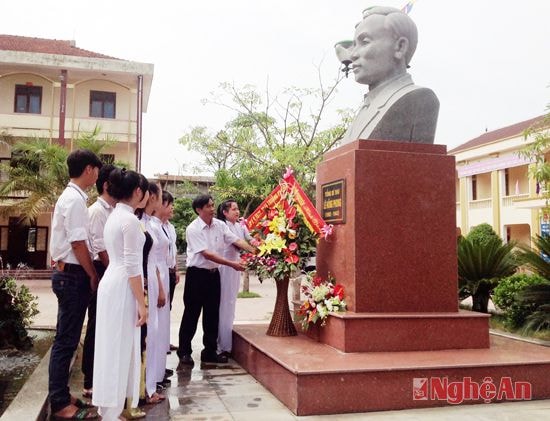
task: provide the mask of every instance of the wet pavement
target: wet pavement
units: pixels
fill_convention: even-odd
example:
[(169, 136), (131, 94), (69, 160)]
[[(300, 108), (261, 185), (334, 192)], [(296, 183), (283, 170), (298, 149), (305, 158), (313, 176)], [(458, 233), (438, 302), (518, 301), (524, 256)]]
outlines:
[[(435, 421), (476, 420), (485, 421), (498, 419), (500, 421), (521, 419), (526, 420), (550, 420), (550, 400), (455, 406), (437, 408), (334, 415), (300, 417), (296, 416), (235, 362), (230, 359), (228, 364), (206, 364), (201, 366), (200, 353), (202, 346), (201, 320), (193, 341), (193, 356), (196, 366), (177, 372), (178, 359), (174, 351), (168, 357), (167, 366), (175, 372), (170, 378), (171, 383), (166, 390), (167, 400), (157, 405), (148, 405), (143, 408), (147, 412), (146, 420), (194, 420), (198, 421), (253, 420), (267, 421), (304, 420), (398, 420)], [(238, 299), (237, 303), (236, 316), (236, 323), (267, 323), (270, 319), (276, 293), (274, 282), (267, 281), (262, 284), (252, 278), (250, 290), (260, 294), (261, 298)], [(57, 303), (48, 281), (31, 281), (26, 283), (39, 298), (39, 308), (41, 313), (35, 321), (35, 325), (54, 326)], [(179, 324), (183, 310), (182, 299), (183, 289), (181, 283), (176, 290), (171, 317), (171, 335), (172, 343), (177, 344)], [(82, 391), (82, 376), (80, 372), (80, 360), (78, 355), (71, 381), (71, 390), (76, 396)]]

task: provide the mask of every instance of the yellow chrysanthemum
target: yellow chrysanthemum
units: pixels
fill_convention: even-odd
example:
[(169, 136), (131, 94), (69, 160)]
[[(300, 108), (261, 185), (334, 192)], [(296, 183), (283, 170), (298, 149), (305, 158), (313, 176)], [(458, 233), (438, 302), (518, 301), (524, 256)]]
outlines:
[(272, 250), (276, 250), (280, 252), (286, 247), (286, 241), (282, 238), (275, 234), (271, 233), (266, 236), (264, 243), (258, 247), (260, 251), (259, 256), (271, 253)]

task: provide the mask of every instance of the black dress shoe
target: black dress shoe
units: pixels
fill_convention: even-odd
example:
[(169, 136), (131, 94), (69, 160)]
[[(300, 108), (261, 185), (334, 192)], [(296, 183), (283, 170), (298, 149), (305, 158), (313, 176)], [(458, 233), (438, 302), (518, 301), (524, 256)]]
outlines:
[(190, 354), (184, 354), (179, 360), (179, 365), (193, 367), (194, 365), (194, 361), (191, 356)]
[(171, 384), (171, 380), (167, 379), (165, 379), (161, 382), (157, 382), (157, 387), (161, 387), (165, 389)]
[(165, 369), (165, 377), (169, 377), (173, 375), (174, 373), (175, 372), (171, 369)]
[(220, 354), (216, 354), (212, 355), (209, 355), (201, 356), (201, 361), (205, 363), (225, 363), (229, 362), (227, 356)]
[(178, 350), (178, 346), (176, 346), (172, 344), (170, 344), (169, 349), (171, 351), (176, 351)]

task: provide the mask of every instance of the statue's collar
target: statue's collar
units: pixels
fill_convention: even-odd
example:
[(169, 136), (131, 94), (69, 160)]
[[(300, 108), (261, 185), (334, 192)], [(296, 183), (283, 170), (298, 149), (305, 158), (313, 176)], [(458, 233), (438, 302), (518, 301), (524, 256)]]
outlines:
[(386, 81), (382, 84), (371, 90), (364, 96), (364, 105), (368, 106), (371, 104), (375, 103), (379, 106), (383, 106), (390, 98), (395, 92), (406, 86), (413, 84), (412, 78), (410, 74), (404, 73), (405, 74), (398, 75)]

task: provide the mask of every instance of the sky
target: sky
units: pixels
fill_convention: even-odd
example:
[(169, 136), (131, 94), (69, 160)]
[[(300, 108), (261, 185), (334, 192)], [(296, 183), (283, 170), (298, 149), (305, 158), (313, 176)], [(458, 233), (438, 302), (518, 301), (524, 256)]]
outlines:
[[(190, 174), (199, 157), (180, 146), (177, 140), (193, 126), (206, 126), (213, 133), (219, 130), (235, 115), (223, 107), (202, 103), (224, 82), (256, 85), (262, 91), (268, 83), (273, 95), (287, 87), (318, 88), (318, 67), (326, 85), (335, 79), (339, 65), (332, 48), (337, 41), (353, 38), (354, 25), (360, 21), (362, 9), (374, 5), (404, 7), (405, 0), (360, 1), (356, 0), (285, 0), (269, 1), (247, 0), (172, 1), (128, 0), (20, 0), (16, 2), (4, 0), (0, 2), (2, 21), (0, 33), (56, 39), (74, 39), (78, 47), (122, 59), (155, 64), (154, 76), (147, 112), (144, 116), (142, 170), (147, 177), (157, 173)], [(419, 43), (411, 64), (410, 72), (416, 84), (431, 88), (440, 99), (440, 110), (435, 142), (452, 148), (484, 133), (544, 114), (550, 101), (550, 1), (546, 0), (416, 0), (410, 15), (418, 27)], [(340, 84), (323, 120), (326, 128), (334, 123), (337, 109), (346, 108), (356, 109), (367, 87), (356, 83), (351, 75)]]

